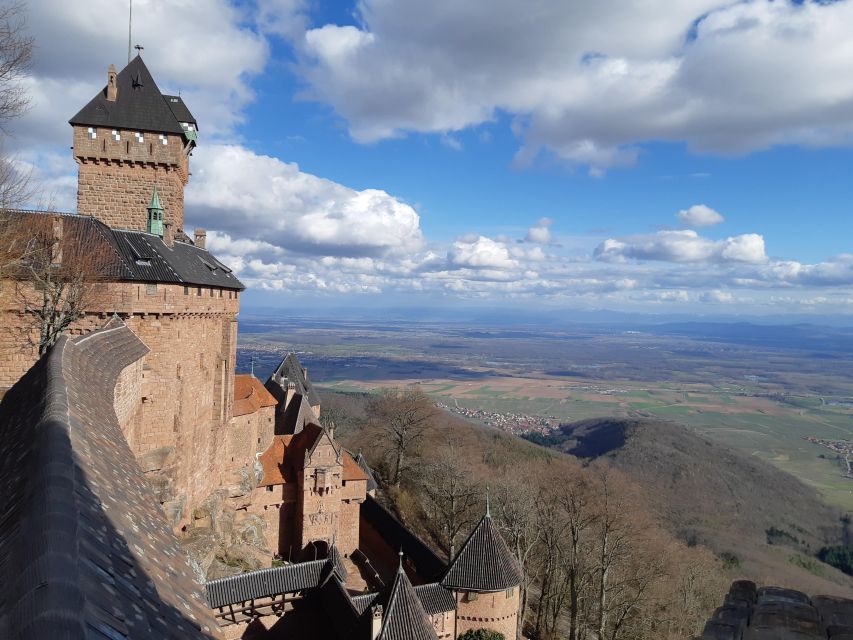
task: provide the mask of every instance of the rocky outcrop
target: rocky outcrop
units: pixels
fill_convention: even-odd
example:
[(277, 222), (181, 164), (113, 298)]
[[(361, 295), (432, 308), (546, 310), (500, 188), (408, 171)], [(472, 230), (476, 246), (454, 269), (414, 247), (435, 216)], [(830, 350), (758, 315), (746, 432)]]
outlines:
[(702, 636), (703, 640), (808, 640), (812, 639), (853, 640), (853, 600), (832, 596), (816, 596), (811, 598), (800, 591), (775, 587), (757, 588), (753, 582), (741, 580), (733, 583), (723, 603), (706, 624)]

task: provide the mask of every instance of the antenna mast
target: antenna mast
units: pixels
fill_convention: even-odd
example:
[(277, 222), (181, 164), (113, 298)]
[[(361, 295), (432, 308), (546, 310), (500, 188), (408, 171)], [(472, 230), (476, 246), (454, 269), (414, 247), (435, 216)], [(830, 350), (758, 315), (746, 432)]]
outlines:
[(132, 0), (129, 0), (129, 15), (128, 38), (128, 64), (131, 60), (131, 51), (132, 29)]

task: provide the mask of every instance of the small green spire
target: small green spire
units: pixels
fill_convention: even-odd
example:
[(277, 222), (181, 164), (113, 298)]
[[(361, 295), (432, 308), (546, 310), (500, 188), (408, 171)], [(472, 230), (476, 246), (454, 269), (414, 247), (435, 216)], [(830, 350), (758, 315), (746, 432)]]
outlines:
[(148, 212), (148, 232), (162, 237), (164, 232), (163, 229), (163, 212), (156, 184), (153, 189), (151, 200), (147, 208)]

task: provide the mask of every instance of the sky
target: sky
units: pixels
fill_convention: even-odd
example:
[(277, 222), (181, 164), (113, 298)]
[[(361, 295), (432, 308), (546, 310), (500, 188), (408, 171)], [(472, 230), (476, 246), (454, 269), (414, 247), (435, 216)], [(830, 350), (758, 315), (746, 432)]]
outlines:
[[(594, 3), (559, 0), (363, 0), (354, 3), (311, 0), (133, 0), (133, 39), (163, 93), (179, 92), (200, 123), (186, 198), (186, 229), (207, 228), (209, 248), (249, 286), (243, 304), (283, 308), (418, 308), (573, 311), (606, 309), (631, 313), (822, 316), (853, 314), (853, 217), (850, 210), (853, 133), (853, 0), (821, 1), (608, 0)], [(76, 170), (67, 120), (104, 86), (109, 63), (121, 68), (127, 59), (128, 2), (124, 0), (30, 0), (28, 26), (36, 47), (27, 85), (32, 108), (12, 126), (7, 148), (44, 188), (40, 201), (70, 212), (75, 208)]]

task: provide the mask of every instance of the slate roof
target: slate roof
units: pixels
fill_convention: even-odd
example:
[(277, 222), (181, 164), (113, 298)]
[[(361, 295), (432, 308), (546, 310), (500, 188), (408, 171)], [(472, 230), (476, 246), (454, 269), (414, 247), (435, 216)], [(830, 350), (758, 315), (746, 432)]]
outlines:
[(367, 476), (367, 491), (376, 491), (379, 487), (372, 470), (360, 451), (355, 458), (355, 462), (360, 466)]
[(471, 533), (448, 568), (446, 573), (440, 582), (445, 588), (481, 592), (496, 592), (518, 586), (522, 581), (522, 571), (519, 563), (507, 546), (488, 512)]
[(198, 131), (198, 123), (184, 102), (181, 96), (167, 95), (164, 94), (163, 97), (176, 119), (180, 123), (192, 123)]
[[(173, 109), (160, 91), (141, 57), (137, 55), (127, 66), (118, 73), (116, 79), (117, 93), (115, 102), (107, 100), (106, 86), (100, 91), (74, 116), (69, 120), (70, 124), (162, 133), (185, 134)], [(189, 113), (184, 104), (183, 109)]]
[(438, 583), (430, 583), (422, 585), (415, 586), (414, 590), (421, 602), (427, 614), (432, 615), (452, 611), (456, 609), (456, 603), (453, 593)]
[(408, 529), (372, 496), (368, 495), (360, 508), (360, 518), (379, 534), (386, 545), (395, 550), (404, 549), (409, 563), (413, 565), (416, 573), (425, 581), (431, 581), (440, 577), (445, 571), (447, 565), (422, 541), (412, 532)]
[(332, 545), (328, 558), (257, 570), (222, 578), (207, 582), (204, 589), (207, 601), (212, 609), (247, 601), (288, 593), (293, 593), (319, 587), (334, 579), (345, 580), (348, 574), (337, 549)]
[(294, 593), (319, 586), (324, 575), (323, 570), (327, 562), (326, 558), (317, 560), (252, 571), (207, 582), (204, 588), (208, 603), (212, 609), (237, 603), (285, 593)]
[(289, 353), (284, 358), (272, 375), (269, 380), (271, 381), (278, 378), (285, 378), (289, 381), (294, 383), (296, 387), (296, 393), (306, 397), (311, 406), (320, 406), (320, 399), (313, 386), (308, 380), (303, 371), (303, 368), (295, 353)]
[(390, 588), (383, 611), (383, 623), (377, 640), (437, 640), (437, 636), (426, 611), (407, 576), (401, 563)]
[(23, 219), (22, 224), (27, 224), (26, 217), (33, 217), (34, 223), (40, 223), (44, 216), (59, 217), (63, 222), (63, 241), (80, 243), (85, 249), (98, 255), (98, 267), (102, 272), (104, 278), (111, 280), (184, 284), (209, 287), (217, 287), (239, 291), (245, 288), (228, 267), (220, 262), (209, 252), (190, 243), (177, 241), (169, 248), (159, 236), (140, 231), (113, 229), (94, 217), (65, 213), (26, 211), (16, 211)]
[(259, 380), (252, 375), (244, 374), (239, 374), (234, 376), (234, 399), (232, 415), (237, 416), (247, 415), (257, 412), (260, 408), (274, 406), (277, 404), (277, 400), (270, 394)]
[(122, 369), (149, 351), (120, 320), (113, 319), (101, 330), (73, 340), (64, 336), (5, 394), (0, 409), (0, 532), (0, 638), (129, 639), (181, 638), (194, 639), (219, 637), (218, 628), (178, 544), (118, 425), (112, 401), (115, 382)]

